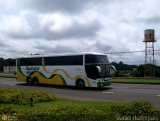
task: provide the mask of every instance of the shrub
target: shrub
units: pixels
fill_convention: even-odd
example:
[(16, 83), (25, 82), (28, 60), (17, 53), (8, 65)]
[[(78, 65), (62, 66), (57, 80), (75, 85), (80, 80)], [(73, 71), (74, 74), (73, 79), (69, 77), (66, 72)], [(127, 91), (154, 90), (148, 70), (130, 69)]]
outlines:
[(159, 110), (154, 108), (154, 107), (151, 103), (146, 101), (141, 100), (139, 101), (134, 101), (130, 103), (124, 104), (126, 103), (117, 105), (112, 105), (110, 108), (114, 115), (116, 115), (117, 118), (122, 118), (120, 119), (126, 120), (125, 118), (129, 119), (134, 120), (137, 118), (139, 120), (147, 120), (149, 119), (160, 120), (160, 112)]
[(44, 92), (38, 91), (25, 91), (14, 89), (0, 89), (0, 103), (11, 104), (29, 104), (30, 102), (30, 98), (32, 98), (34, 103), (43, 102), (47, 102), (56, 100), (56, 97), (52, 95), (50, 95)]
[(45, 111), (37, 112), (33, 112), (27, 113), (29, 112), (24, 112), (24, 114), (19, 116), (19, 120), (28, 121), (28, 120), (31, 121), (63, 121), (115, 121), (115, 118), (112, 117), (114, 117), (111, 113), (104, 111), (103, 111), (100, 109), (96, 109), (89, 107), (79, 107), (81, 106), (76, 107), (70, 106), (72, 107), (64, 106), (62, 106), (64, 105), (53, 108), (48, 109)]
[(9, 105), (5, 105), (1, 104), (0, 107), (0, 114), (14, 114), (18, 112), (10, 106)]
[(132, 108), (131, 106), (133, 113), (133, 115), (140, 116), (147, 116), (151, 115), (152, 110), (154, 109), (153, 105), (149, 102), (141, 100), (139, 101), (133, 101), (131, 104)]

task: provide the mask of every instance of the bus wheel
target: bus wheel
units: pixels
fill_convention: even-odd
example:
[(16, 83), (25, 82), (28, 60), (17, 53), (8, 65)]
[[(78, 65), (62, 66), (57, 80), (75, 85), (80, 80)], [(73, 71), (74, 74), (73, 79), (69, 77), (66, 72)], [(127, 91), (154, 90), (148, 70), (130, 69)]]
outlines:
[(76, 87), (80, 88), (84, 88), (85, 87), (85, 83), (82, 79), (78, 79), (76, 82)]
[(27, 77), (26, 81), (27, 85), (31, 85), (31, 81), (32, 81), (31, 77)]
[(34, 85), (38, 85), (39, 83), (39, 81), (37, 77), (34, 77), (32, 80), (32, 84)]

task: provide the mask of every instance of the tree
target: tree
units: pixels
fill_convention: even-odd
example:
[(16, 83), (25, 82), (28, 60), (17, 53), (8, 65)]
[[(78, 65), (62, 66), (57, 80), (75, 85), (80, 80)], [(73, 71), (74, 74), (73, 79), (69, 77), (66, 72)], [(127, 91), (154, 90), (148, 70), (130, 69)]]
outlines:
[(134, 73), (133, 75), (136, 77), (143, 77), (144, 75), (144, 65), (140, 65), (134, 70), (133, 74)]
[(143, 76), (148, 77), (160, 77), (160, 67), (150, 64), (146, 64), (144, 65), (139, 65), (134, 71), (134, 76), (137, 77), (145, 77)]
[(145, 64), (144, 67), (144, 76), (151, 77), (155, 77), (155, 66), (151, 64)]

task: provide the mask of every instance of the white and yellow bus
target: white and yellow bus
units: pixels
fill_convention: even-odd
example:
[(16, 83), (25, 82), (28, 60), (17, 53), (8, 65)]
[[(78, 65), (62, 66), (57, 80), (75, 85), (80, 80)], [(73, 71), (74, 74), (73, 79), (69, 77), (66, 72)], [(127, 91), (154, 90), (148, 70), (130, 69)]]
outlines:
[(30, 85), (45, 84), (64, 85), (69, 86), (75, 86), (80, 88), (87, 87), (102, 87), (111, 85), (111, 66), (109, 63), (108, 58), (106, 54), (98, 53), (79, 53), (77, 54), (68, 54), (58, 55), (38, 56), (24, 57), (18, 58), (16, 59), (17, 75), (17, 80), (20, 81), (26, 82)]

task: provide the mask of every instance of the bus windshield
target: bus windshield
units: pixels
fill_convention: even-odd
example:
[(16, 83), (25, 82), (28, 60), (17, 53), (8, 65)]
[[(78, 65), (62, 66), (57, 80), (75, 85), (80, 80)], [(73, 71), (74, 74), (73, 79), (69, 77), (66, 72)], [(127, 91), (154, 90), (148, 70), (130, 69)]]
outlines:
[(86, 65), (91, 64), (108, 64), (109, 63), (107, 55), (86, 55), (85, 57), (85, 61)]
[(92, 78), (90, 79), (105, 78), (111, 77), (110, 71), (110, 67), (108, 59), (106, 55), (86, 55), (85, 58), (85, 66), (87, 77)]

